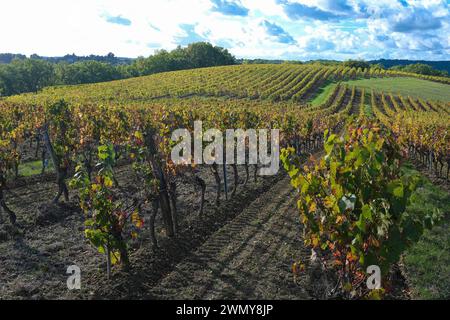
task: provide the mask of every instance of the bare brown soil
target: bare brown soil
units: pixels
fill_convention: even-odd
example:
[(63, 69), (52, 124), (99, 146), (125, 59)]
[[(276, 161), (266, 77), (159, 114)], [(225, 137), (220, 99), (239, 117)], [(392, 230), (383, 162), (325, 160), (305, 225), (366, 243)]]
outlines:
[[(9, 204), (18, 214), (19, 228), (13, 228), (4, 221), (0, 225), (0, 298), (5, 299), (311, 299), (320, 298), (319, 291), (323, 290), (323, 279), (314, 277), (314, 267), (309, 265), (310, 250), (303, 245), (294, 191), (284, 175), (259, 179), (256, 183), (251, 179), (246, 187), (240, 185), (235, 197), (216, 208), (214, 204), (215, 188), (212, 175), (206, 170), (200, 174), (208, 183), (204, 218), (199, 218), (199, 192), (189, 185), (178, 182), (179, 198), (180, 232), (173, 240), (164, 236), (161, 220), (157, 221), (157, 234), (160, 249), (152, 248), (148, 229), (144, 228), (138, 239), (130, 243), (132, 270), (126, 273), (115, 267), (112, 279), (106, 280), (106, 259), (88, 243), (83, 234), (84, 217), (74, 198), (69, 204), (48, 205), (56, 189), (54, 182), (32, 180), (30, 184), (23, 183), (13, 189), (14, 197), (8, 195)], [(396, 266), (393, 270), (394, 287), (389, 297), (393, 299), (409, 299), (408, 290), (401, 271)], [(66, 285), (67, 276), (66, 271), (69, 265), (78, 265), (82, 272), (82, 290), (69, 292)], [(124, 165), (117, 172), (121, 186), (130, 193), (137, 192), (130, 168)], [(307, 270), (294, 281), (291, 264), (298, 261), (307, 262)], [(244, 175), (241, 167), (240, 178), (242, 183)]]
[[(179, 184), (179, 196), (180, 232), (174, 240), (165, 237), (159, 220), (157, 231), (160, 249), (152, 248), (148, 230), (143, 230), (139, 238), (131, 244), (132, 270), (127, 273), (115, 268), (111, 281), (106, 279), (104, 257), (93, 248), (84, 237), (84, 217), (75, 200), (54, 206), (48, 203), (55, 191), (54, 183), (45, 181), (22, 185), (12, 190), (14, 196), (8, 195), (8, 204), (17, 212), (19, 228), (14, 228), (3, 222), (0, 226), (0, 298), (7, 299), (151, 299), (155, 298), (168, 299), (180, 297), (195, 298), (276, 298), (303, 299), (308, 297), (304, 290), (294, 283), (290, 266), (306, 252), (302, 244), (292, 191), (287, 179), (279, 176), (251, 181), (246, 187), (240, 186), (237, 195), (227, 202), (223, 201), (219, 209), (214, 207), (215, 189), (212, 175), (207, 171), (201, 173), (207, 183), (207, 202), (203, 219), (198, 216), (199, 194), (192, 186)], [(68, 291), (66, 284), (67, 276), (66, 271), (69, 265), (78, 265), (82, 272), (82, 291)], [(122, 188), (135, 189), (129, 167), (124, 166), (117, 172)], [(245, 177), (241, 169), (241, 180)], [(186, 290), (179, 290), (181, 284)]]
[(306, 290), (306, 276), (301, 286), (293, 282), (292, 264), (297, 261), (306, 259), (311, 254), (303, 245), (295, 207), (294, 191), (286, 178), (276, 184), (270, 191), (254, 201), (238, 216), (215, 233), (201, 246), (175, 267), (173, 271), (156, 284), (150, 291), (155, 298), (168, 299), (307, 299), (311, 298)]

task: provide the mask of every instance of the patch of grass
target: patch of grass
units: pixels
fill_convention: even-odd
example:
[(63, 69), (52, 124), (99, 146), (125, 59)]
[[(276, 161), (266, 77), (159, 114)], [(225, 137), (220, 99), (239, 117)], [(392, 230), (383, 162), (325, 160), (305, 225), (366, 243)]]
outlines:
[[(413, 298), (424, 299), (450, 299), (450, 195), (445, 191), (434, 185), (428, 179), (424, 177), (423, 182), (416, 192), (412, 196), (411, 203), (408, 207), (408, 211), (412, 211), (425, 214), (438, 210), (446, 215), (443, 221), (432, 229), (425, 232), (420, 241), (407, 250), (403, 259), (406, 271), (406, 275), (412, 291)], [(405, 174), (409, 174), (418, 173), (410, 166), (405, 166), (404, 170)]]
[(361, 98), (364, 99), (364, 109), (363, 111), (365, 116), (372, 118), (373, 117), (373, 113), (372, 108), (370, 104), (370, 94), (366, 92), (365, 93), (364, 97)]
[[(25, 177), (27, 177), (41, 174), (42, 170), (42, 163), (40, 160), (36, 160), (38, 161), (34, 161), (25, 163), (19, 165), (19, 175)], [(47, 169), (46, 167), (46, 172), (51, 171), (53, 168), (53, 164), (50, 160)]]
[(435, 100), (447, 102), (450, 101), (450, 87), (449, 85), (413, 78), (407, 78), (394, 77), (390, 78), (377, 78), (356, 80), (345, 82), (352, 86), (354, 85), (360, 88), (373, 89), (378, 92), (382, 91), (388, 93), (399, 94), (403, 96), (409, 96), (417, 98), (421, 98), (427, 100)]
[(326, 101), (333, 91), (337, 84), (329, 82), (322, 87), (318, 90), (316, 92), (314, 96), (309, 102), (313, 107), (318, 106), (322, 104)]
[(372, 118), (373, 118), (374, 114), (373, 116), (373, 111), (371, 106), (366, 104), (365, 107), (364, 113), (367, 117)]

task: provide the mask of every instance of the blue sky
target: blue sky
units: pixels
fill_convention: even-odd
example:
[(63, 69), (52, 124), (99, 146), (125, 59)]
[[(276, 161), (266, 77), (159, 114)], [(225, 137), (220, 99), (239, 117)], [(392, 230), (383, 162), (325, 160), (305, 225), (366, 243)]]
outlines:
[(0, 52), (48, 55), (52, 56), (73, 53), (80, 55), (114, 53), (119, 56), (135, 57), (149, 55), (162, 48), (170, 49), (196, 41), (207, 41), (226, 48), (237, 57), (250, 58), (266, 58), (306, 60), (313, 59), (347, 59), (352, 58), (375, 59), (379, 58), (408, 59), (450, 60), (450, 0), (195, 0), (57, 0), (8, 0), (0, 2)]

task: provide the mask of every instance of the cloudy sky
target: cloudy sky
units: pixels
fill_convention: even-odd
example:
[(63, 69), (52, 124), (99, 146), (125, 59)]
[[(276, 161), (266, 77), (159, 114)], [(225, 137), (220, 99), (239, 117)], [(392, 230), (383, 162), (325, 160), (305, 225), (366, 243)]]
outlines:
[(118, 56), (133, 57), (150, 55), (159, 48), (170, 49), (196, 41), (207, 41), (226, 48), (238, 57), (295, 59), (304, 60), (321, 58), (328, 59), (362, 58), (366, 59), (385, 58), (450, 60), (450, 0), (125, 0), (1, 0), (0, 5), (0, 52), (6, 52), (55, 56), (73, 53), (80, 55), (114, 53)]

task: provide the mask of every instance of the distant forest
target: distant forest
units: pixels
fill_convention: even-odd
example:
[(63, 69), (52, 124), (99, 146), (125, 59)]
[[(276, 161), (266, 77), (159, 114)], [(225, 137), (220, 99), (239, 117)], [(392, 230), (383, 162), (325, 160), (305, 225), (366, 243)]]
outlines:
[(396, 66), (406, 66), (416, 64), (425, 64), (430, 66), (435, 69), (442, 71), (446, 71), (449, 75), (450, 73), (450, 61), (428, 61), (418, 60), (412, 61), (414, 60), (390, 60), (380, 59), (382, 60), (369, 61), (369, 63), (374, 64), (379, 64), (383, 66), (384, 68), (389, 69)]
[[(112, 52), (104, 56), (99, 55), (79, 56), (74, 54), (70, 54), (60, 57), (49, 57), (41, 56), (34, 54), (29, 57), (30, 59), (39, 60), (45, 61), (53, 63), (69, 63), (69, 64), (78, 62), (91, 61), (101, 62), (108, 63), (113, 65), (130, 64), (136, 59), (130, 58), (116, 57)], [(7, 64), (11, 63), (15, 59), (24, 60), (28, 58), (27, 56), (22, 54), (0, 53), (0, 64)]]

